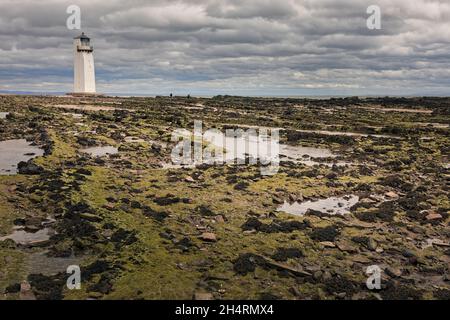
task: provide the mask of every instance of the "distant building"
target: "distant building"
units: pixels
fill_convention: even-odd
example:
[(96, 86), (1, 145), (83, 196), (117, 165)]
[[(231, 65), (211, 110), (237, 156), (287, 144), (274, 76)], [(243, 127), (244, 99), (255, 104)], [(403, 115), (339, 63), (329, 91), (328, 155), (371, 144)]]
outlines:
[(90, 38), (86, 36), (84, 32), (79, 36), (74, 39), (74, 94), (96, 94), (95, 73), (93, 53), (93, 48), (90, 44)]

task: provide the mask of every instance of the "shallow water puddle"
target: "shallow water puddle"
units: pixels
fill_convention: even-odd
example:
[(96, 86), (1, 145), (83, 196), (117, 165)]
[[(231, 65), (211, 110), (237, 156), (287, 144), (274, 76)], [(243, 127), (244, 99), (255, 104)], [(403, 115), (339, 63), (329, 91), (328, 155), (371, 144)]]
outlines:
[(339, 197), (331, 197), (326, 199), (322, 199), (315, 201), (306, 201), (301, 203), (297, 202), (292, 203), (286, 202), (277, 209), (277, 211), (282, 211), (291, 214), (303, 216), (309, 209), (322, 212), (331, 215), (341, 215), (350, 213), (350, 208), (354, 205), (359, 201), (359, 197), (354, 195), (349, 196)]
[(195, 168), (195, 165), (187, 165), (175, 164), (168, 162), (170, 163), (162, 163), (160, 164), (162, 169), (166, 170), (173, 169), (190, 169)]
[(100, 157), (113, 154), (117, 154), (118, 152), (118, 148), (111, 146), (100, 146), (96, 147), (92, 147), (79, 150), (83, 153), (87, 153), (94, 157)]
[(325, 148), (311, 147), (307, 147), (287, 145), (280, 145), (280, 154), (281, 154), (289, 158), (295, 159), (299, 159), (303, 158), (307, 156), (313, 158), (320, 158), (337, 157), (331, 150)]
[(8, 175), (17, 173), (17, 164), (22, 161), (27, 161), (35, 157), (44, 155), (44, 150), (36, 146), (32, 146), (30, 142), (28, 142), (24, 139), (14, 139), (12, 140), (0, 141), (0, 175)]
[(430, 127), (439, 129), (443, 129), (448, 128), (450, 127), (449, 125), (444, 123), (430, 122), (406, 122), (406, 124), (411, 124), (415, 126), (426, 127)]
[(329, 167), (334, 167), (332, 166), (340, 167), (356, 165), (354, 162), (340, 161), (326, 162), (322, 162), (311, 160), (297, 160), (299, 161), (295, 161), (295, 162), (303, 164), (307, 166), (323, 165)]
[(46, 275), (51, 275), (56, 274), (60, 272), (66, 272), (67, 268), (71, 265), (80, 265), (83, 260), (83, 257), (50, 257), (46, 255), (46, 252), (41, 252), (37, 253), (34, 253), (30, 255), (28, 263), (29, 267), (29, 273), (40, 273)]
[(281, 144), (267, 137), (260, 137), (250, 134), (245, 134), (239, 137), (233, 136), (223, 136), (219, 134), (210, 133), (203, 138), (216, 148), (223, 148), (225, 152), (224, 157), (224, 161), (231, 161), (235, 159), (246, 159), (246, 156), (256, 158), (274, 159), (278, 154), (293, 159), (300, 159), (304, 156), (308, 155), (310, 157), (320, 158), (335, 157), (335, 155), (328, 149), (309, 147), (294, 146)]
[(234, 126), (240, 128), (244, 128), (263, 129), (272, 130), (276, 129), (282, 131), (288, 130), (293, 131), (305, 133), (313, 133), (331, 136), (339, 136), (362, 137), (386, 138), (398, 139), (401, 139), (401, 137), (392, 135), (378, 134), (363, 133), (353, 132), (340, 131), (320, 130), (312, 130), (292, 129), (288, 129), (281, 127), (265, 127), (252, 125), (234, 124), (225, 124), (229, 126)]
[(54, 233), (53, 229), (49, 228), (45, 228), (35, 232), (28, 232), (22, 229), (20, 230), (16, 230), (10, 235), (3, 237), (0, 238), (0, 241), (5, 241), (3, 240), (9, 239), (13, 240), (15, 243), (23, 245), (46, 241), (50, 239), (50, 236), (54, 234)]
[[(276, 159), (277, 153), (280, 148), (279, 143), (266, 137), (260, 137), (251, 134), (239, 136), (231, 136), (214, 133), (209, 133), (204, 135), (204, 140), (210, 143), (213, 148), (219, 150), (224, 149), (223, 158), (225, 162), (233, 162), (235, 159), (244, 160), (248, 157), (256, 159), (263, 159), (267, 161)], [(220, 152), (217, 156), (220, 160)]]
[(5, 119), (6, 117), (9, 113), (10, 112), (0, 112), (0, 119)]
[(80, 119), (84, 117), (84, 115), (83, 114), (73, 113), (61, 113), (66, 116), (70, 116), (76, 119)]
[[(231, 161), (234, 159), (245, 159), (245, 155), (255, 158), (262, 157), (266, 160), (274, 159), (274, 155), (270, 155), (270, 150), (275, 150), (275, 155), (278, 150), (281, 161), (291, 161), (309, 166), (324, 164), (328, 166), (341, 166), (352, 165), (353, 163), (344, 161), (322, 162), (316, 160), (320, 159), (333, 158), (339, 156), (327, 148), (295, 146), (279, 143), (266, 143), (269, 139), (258, 140), (258, 136), (248, 135), (241, 137), (225, 137), (223, 145), (225, 148), (225, 161)], [(400, 138), (388, 135), (367, 134), (350, 132), (346, 132), (319, 130), (294, 130), (300, 132), (307, 132), (328, 135), (338, 135), (362, 137), (393, 138)], [(259, 130), (263, 129), (268, 130), (287, 130), (279, 127), (264, 127), (251, 125), (233, 124), (225, 124), (228, 126), (234, 126), (238, 128), (242, 128)], [(216, 143), (221, 139), (220, 135), (211, 134), (203, 138), (215, 145), (221, 147), (222, 143)], [(227, 146), (237, 146), (234, 150)]]
[(195, 105), (197, 106), (182, 106), (183, 109), (190, 110), (203, 110), (204, 108), (204, 106), (200, 105), (202, 106)]
[[(270, 136), (259, 136), (254, 133), (250, 134), (243, 132), (240, 136), (225, 135), (218, 132), (206, 132), (203, 138), (209, 146), (203, 151), (203, 155), (209, 154), (208, 161), (219, 162), (220, 160), (226, 163), (234, 163), (236, 159), (243, 163), (247, 158), (254, 159), (258, 159), (265, 162), (290, 161), (311, 166), (323, 163), (316, 160), (338, 157), (329, 149), (325, 148), (296, 146), (281, 144), (277, 141), (270, 138)], [(324, 164), (331, 166), (334, 165), (346, 165), (351, 163), (340, 161), (336, 161)], [(173, 164), (163, 164), (163, 168), (180, 168), (181, 166)], [(178, 162), (182, 161), (181, 156), (177, 158)]]
[(334, 160), (331, 162), (327, 162), (319, 161), (320, 159), (333, 158), (338, 157), (331, 150), (326, 148), (312, 147), (307, 147), (287, 145), (280, 144), (280, 157), (281, 161), (291, 161), (295, 163), (301, 163), (308, 166), (320, 165), (322, 164), (330, 167), (334, 166), (341, 166), (352, 165), (355, 163), (344, 161), (338, 161)]
[(129, 111), (133, 111), (135, 110), (120, 108), (107, 106), (95, 105), (47, 105), (47, 107), (49, 107), (61, 109), (73, 110), (92, 111), (113, 111), (120, 110)]
[(433, 110), (426, 109), (400, 108), (393, 108), (377, 107), (357, 106), (357, 108), (371, 111), (382, 112), (395, 112), (412, 113), (431, 114), (433, 113)]
[(396, 139), (400, 139), (401, 137), (390, 135), (361, 133), (351, 132), (332, 131), (324, 130), (294, 130), (298, 132), (308, 133), (312, 133), (330, 136), (339, 136), (360, 137), (368, 137), (383, 138), (390, 139), (388, 138)]

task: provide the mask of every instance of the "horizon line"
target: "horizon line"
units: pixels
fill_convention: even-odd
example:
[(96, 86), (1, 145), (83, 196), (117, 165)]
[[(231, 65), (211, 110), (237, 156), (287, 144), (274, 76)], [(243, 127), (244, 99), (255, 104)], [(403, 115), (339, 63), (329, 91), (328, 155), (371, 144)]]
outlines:
[[(416, 95), (412, 94), (398, 95), (375, 95), (339, 94), (316, 94), (310, 95), (306, 94), (302, 95), (258, 95), (252, 94), (248, 95), (244, 95), (228, 93), (221, 93), (219, 94), (213, 94), (209, 95), (201, 94), (173, 94), (173, 97), (187, 97), (188, 95), (192, 98), (211, 98), (219, 96), (238, 97), (263, 98), (283, 98), (287, 99), (292, 98), (321, 98), (325, 99), (340, 98), (450, 98), (450, 95), (435, 95), (431, 94), (423, 95), (418, 94)], [(20, 91), (0, 90), (0, 95), (4, 96), (9, 95), (51, 96), (61, 96), (70, 97), (70, 93), (66, 92), (50, 91)], [(114, 93), (97, 93), (108, 97), (154, 97), (170, 97), (170, 94), (140, 93), (127, 93), (118, 92)]]

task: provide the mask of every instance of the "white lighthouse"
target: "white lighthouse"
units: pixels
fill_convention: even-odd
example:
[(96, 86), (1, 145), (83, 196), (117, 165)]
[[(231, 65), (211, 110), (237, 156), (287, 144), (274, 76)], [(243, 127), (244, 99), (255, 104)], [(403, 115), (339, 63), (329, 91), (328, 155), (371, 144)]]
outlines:
[(79, 36), (74, 39), (74, 94), (96, 94), (95, 73), (93, 53), (93, 48), (90, 44), (90, 38), (86, 36), (84, 32)]

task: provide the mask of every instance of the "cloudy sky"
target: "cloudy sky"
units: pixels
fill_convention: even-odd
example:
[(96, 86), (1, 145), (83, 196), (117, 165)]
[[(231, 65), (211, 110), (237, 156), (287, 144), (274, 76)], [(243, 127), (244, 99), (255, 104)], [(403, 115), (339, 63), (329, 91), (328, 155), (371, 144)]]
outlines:
[[(81, 8), (81, 29), (92, 38), (97, 74), (97, 88), (99, 92), (134, 94), (184, 94), (205, 95), (226, 94), (249, 95), (450, 95), (450, 0), (180, 0), (70, 0), (0, 0), (0, 91), (68, 92), (72, 90), (73, 66), (72, 38), (80, 34), (80, 30), (69, 30), (66, 25), (68, 6), (75, 4)], [(375, 4), (382, 9), (382, 30), (368, 30), (366, 23), (368, 6)]]

